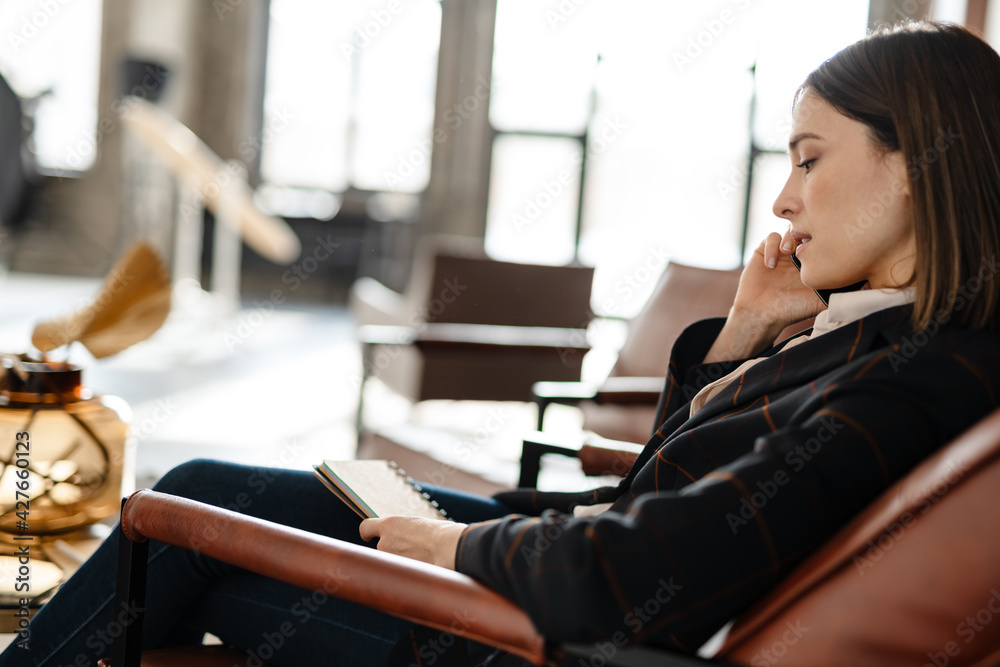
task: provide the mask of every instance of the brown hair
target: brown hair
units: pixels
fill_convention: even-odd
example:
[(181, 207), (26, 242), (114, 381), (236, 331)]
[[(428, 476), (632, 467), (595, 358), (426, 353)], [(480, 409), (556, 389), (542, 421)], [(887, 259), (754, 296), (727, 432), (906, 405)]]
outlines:
[(909, 170), (912, 218), (917, 249), (914, 274), (909, 283), (917, 288), (912, 321), (918, 330), (953, 318), (966, 327), (1000, 332), (1000, 229), (1000, 56), (977, 35), (957, 25), (922, 22), (910, 23), (874, 32), (835, 55), (811, 73), (799, 91), (812, 90), (841, 113), (868, 125), (874, 144), (886, 152), (901, 151)]

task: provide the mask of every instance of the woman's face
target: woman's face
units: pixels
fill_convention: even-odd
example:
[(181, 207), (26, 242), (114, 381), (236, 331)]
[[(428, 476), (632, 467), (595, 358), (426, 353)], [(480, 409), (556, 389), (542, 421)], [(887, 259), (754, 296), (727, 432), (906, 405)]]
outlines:
[(791, 174), (773, 206), (774, 214), (791, 222), (792, 235), (799, 244), (795, 252), (801, 262), (801, 282), (814, 289), (832, 289), (867, 280), (871, 288), (893, 287), (907, 282), (914, 268), (915, 244), (913, 226), (908, 214), (910, 195), (906, 166), (901, 151), (884, 154), (872, 142), (866, 125), (843, 115), (808, 88), (802, 95), (794, 111), (789, 147), (792, 164)]

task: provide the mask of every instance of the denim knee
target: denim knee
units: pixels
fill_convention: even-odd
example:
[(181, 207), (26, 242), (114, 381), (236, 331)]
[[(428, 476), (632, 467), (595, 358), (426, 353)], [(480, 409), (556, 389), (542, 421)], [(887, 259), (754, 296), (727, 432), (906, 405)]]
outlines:
[(205, 488), (209, 480), (218, 477), (220, 469), (228, 465), (224, 462), (208, 459), (194, 459), (174, 467), (161, 477), (153, 487), (153, 490), (171, 495), (195, 499), (199, 491)]

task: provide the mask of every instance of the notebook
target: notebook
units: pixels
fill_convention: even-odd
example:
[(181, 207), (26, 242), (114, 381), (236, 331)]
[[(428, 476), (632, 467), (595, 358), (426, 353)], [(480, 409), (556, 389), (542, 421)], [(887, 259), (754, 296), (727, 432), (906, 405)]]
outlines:
[(366, 460), (336, 461), (324, 460), (322, 464), (314, 466), (315, 475), (330, 490), (362, 518), (377, 518), (389, 516), (413, 516), (440, 520), (448, 518), (446, 512), (442, 509), (423, 492), (417, 484), (392, 462), (383, 460)]

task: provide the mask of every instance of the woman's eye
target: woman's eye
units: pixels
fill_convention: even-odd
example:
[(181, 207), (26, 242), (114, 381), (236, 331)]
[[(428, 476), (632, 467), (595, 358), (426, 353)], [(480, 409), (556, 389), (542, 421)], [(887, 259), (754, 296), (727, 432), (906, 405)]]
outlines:
[(804, 168), (808, 174), (809, 170), (810, 172), (812, 166), (816, 159), (810, 159), (804, 161), (796, 166), (800, 168)]

